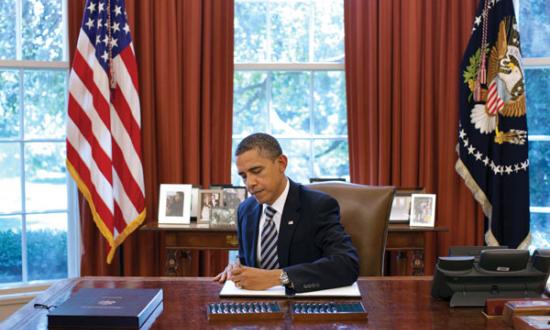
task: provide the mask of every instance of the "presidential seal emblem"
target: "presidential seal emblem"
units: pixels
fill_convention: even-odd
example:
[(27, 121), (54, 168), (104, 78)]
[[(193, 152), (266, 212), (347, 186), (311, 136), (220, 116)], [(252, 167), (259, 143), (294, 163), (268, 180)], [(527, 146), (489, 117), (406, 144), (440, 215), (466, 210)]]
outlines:
[(98, 301), (98, 304), (102, 306), (109, 306), (114, 304), (117, 302), (114, 300), (102, 300)]
[[(494, 45), (489, 49), (485, 44), (470, 57), (469, 64), (463, 73), (464, 81), (471, 92), (474, 102), (470, 115), (471, 122), (481, 134), (494, 134), (494, 142), (500, 144), (507, 143), (524, 145), (528, 134), (525, 130), (510, 128), (506, 131), (502, 130), (499, 124), (503, 117), (521, 117), (526, 115), (526, 108), (524, 78), (524, 73), (521, 62), (521, 55), (519, 43), (519, 33), (517, 29), (517, 25), (511, 17), (507, 17), (500, 22), (498, 30), (498, 37)], [(488, 57), (489, 64), (485, 64)]]

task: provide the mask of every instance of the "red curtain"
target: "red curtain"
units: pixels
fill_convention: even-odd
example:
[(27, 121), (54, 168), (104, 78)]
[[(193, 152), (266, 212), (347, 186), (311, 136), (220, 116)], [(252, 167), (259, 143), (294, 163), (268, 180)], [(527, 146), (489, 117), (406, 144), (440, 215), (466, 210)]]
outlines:
[[(144, 171), (147, 205), (147, 222), (156, 222), (159, 185), (163, 183), (190, 183), (208, 187), (210, 183), (230, 183), (232, 112), (233, 74), (233, 1), (199, 0), (180, 1), (176, 0), (126, 0), (126, 6), (138, 64), (140, 90)], [(92, 220), (87, 203), (81, 199), (80, 208), (83, 249), (81, 275), (125, 275), (148, 276), (161, 275), (164, 264), (164, 251), (160, 250), (162, 237), (157, 233), (136, 231), (122, 245), (124, 258), (122, 268), (116, 255), (112, 265), (106, 265), (106, 244)], [(193, 275), (210, 276), (220, 272), (227, 263), (227, 252), (193, 252)], [(69, 1), (69, 46), (73, 54), (80, 28), (85, 1)]]
[[(424, 187), (427, 192), (437, 194), (436, 225), (448, 227), (448, 232), (436, 234), (436, 250), (428, 249), (425, 255), (427, 273), (432, 273), (435, 255), (446, 255), (450, 245), (483, 244), (483, 217), (471, 194), (465, 187), (453, 168), (457, 158), (456, 150), (459, 108), (458, 91), (460, 62), (471, 32), (478, 0), (445, 1), (435, 0), (345, 0), (345, 39), (350, 171), (352, 181), (366, 184), (393, 185), (399, 187)], [(433, 234), (426, 234), (426, 240), (433, 240)]]

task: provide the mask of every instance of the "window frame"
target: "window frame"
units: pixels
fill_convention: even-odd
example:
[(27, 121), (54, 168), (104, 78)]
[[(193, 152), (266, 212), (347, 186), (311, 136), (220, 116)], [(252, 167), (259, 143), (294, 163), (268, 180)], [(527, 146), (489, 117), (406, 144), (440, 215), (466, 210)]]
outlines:
[[(531, 57), (523, 56), (523, 67), (524, 71), (531, 69), (550, 69), (550, 57)], [(550, 130), (545, 134), (528, 134), (528, 142), (542, 142), (550, 144)], [(530, 204), (530, 215), (537, 214), (550, 214), (550, 205), (546, 206), (539, 206)], [(520, 18), (520, 10), (521, 2), (526, 0), (513, 0), (515, 11), (516, 17), (519, 25)], [(538, 170), (535, 168), (531, 168), (531, 170)], [(521, 37), (525, 39), (525, 36)]]
[(68, 60), (68, 26), (67, 13), (68, 9), (67, 0), (61, 0), (62, 12), (62, 29), (64, 49), (62, 61), (46, 61), (22, 60), (22, 0), (17, 0), (15, 4), (16, 8), (16, 17), (15, 21), (16, 31), (16, 59), (0, 59), (0, 70), (12, 70), (19, 78), (18, 90), (19, 104), (19, 122), (21, 129), (17, 137), (0, 138), (0, 144), (16, 145), (20, 154), (19, 164), (21, 192), (21, 200), (20, 211), (0, 213), (1, 216), (21, 216), (21, 281), (0, 283), (0, 295), (13, 289), (53, 283), (60, 279), (34, 280), (28, 280), (27, 233), (27, 216), (32, 215), (59, 213), (67, 213), (67, 277), (80, 277), (80, 261), (81, 257), (80, 226), (78, 214), (78, 190), (67, 172), (66, 177), (67, 208), (36, 211), (28, 211), (26, 205), (26, 184), (25, 159), (25, 146), (31, 143), (50, 142), (64, 144), (66, 140), (65, 136), (57, 138), (26, 138), (25, 133), (25, 109), (24, 105), (25, 95), (24, 82), (26, 70), (55, 72), (65, 72), (66, 77), (65, 96), (65, 107), (67, 103), (68, 91), (68, 80), (70, 69), (70, 64)]
[[(268, 74), (272, 73), (301, 72), (311, 74), (309, 91), (310, 95), (309, 106), (309, 120), (310, 124), (308, 133), (295, 135), (281, 134), (273, 134), (270, 122), (270, 115), (272, 110), (271, 103), (271, 95), (269, 90), (267, 95), (266, 116), (267, 128), (266, 133), (271, 134), (280, 141), (309, 141), (308, 170), (310, 177), (314, 177), (319, 176), (314, 173), (315, 160), (313, 142), (326, 140), (331, 141), (343, 141), (349, 145), (348, 138), (348, 134), (332, 135), (328, 135), (314, 134), (313, 127), (313, 118), (315, 103), (313, 99), (314, 83), (314, 77), (316, 72), (342, 72), (345, 76), (345, 64), (343, 60), (339, 62), (272, 62), (268, 61), (260, 62), (237, 62), (237, 57), (234, 55), (234, 73), (259, 71)], [(267, 35), (268, 41), (262, 58), (271, 58), (272, 47), (271, 28), (271, 16), (269, 16), (271, 7), (267, 5)], [(309, 19), (308, 29), (309, 39), (309, 59), (314, 58), (314, 40), (315, 28), (313, 20)], [(242, 134), (232, 134), (232, 140), (233, 144), (237, 141), (241, 140), (248, 134)], [(255, 3), (263, 1), (253, 0), (244, 0), (241, 2)], [(274, 3), (285, 2), (284, 0), (269, 0)], [(342, 7), (342, 29), (344, 28), (343, 21), (344, 12)], [(234, 166), (232, 166), (232, 178), (235, 179), (234, 170)], [(310, 6), (311, 14), (314, 15), (314, 8)], [(348, 170), (349, 168), (349, 152), (348, 154)], [(232, 183), (239, 185), (241, 181)], [(346, 179), (349, 180), (349, 171)], [(344, 98), (343, 103), (347, 102)]]

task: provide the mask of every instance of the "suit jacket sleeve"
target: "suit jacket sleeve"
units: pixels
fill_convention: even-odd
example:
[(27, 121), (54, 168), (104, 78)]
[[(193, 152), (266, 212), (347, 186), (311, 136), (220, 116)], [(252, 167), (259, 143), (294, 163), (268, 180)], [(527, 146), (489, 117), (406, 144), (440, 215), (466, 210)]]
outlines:
[(242, 224), (242, 209), (243, 205), (242, 204), (238, 206), (237, 217), (237, 234), (239, 245), (238, 257), (241, 265), (246, 265), (245, 254), (245, 252), (243, 246), (243, 237), (242, 239), (243, 232), (242, 234), (243, 229), (241, 228)]
[(339, 220), (340, 218), (339, 205), (335, 199), (327, 195), (322, 194), (307, 210), (308, 216), (306, 221), (311, 221), (313, 239), (313, 243), (321, 251), (321, 257), (314, 261), (290, 266), (284, 268), (293, 284), (295, 292), (305, 292), (350, 285), (357, 280), (359, 269), (358, 256), (352, 244), (350, 236), (345, 231)]

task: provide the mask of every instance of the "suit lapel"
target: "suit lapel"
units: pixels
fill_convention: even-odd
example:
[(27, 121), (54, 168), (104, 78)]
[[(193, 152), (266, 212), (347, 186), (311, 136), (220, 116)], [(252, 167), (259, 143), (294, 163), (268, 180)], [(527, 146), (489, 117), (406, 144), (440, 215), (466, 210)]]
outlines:
[(288, 265), (290, 249), (290, 245), (299, 220), (299, 213), (300, 203), (299, 194), (300, 186), (289, 179), (289, 183), (290, 185), (289, 190), (283, 211), (282, 218), (281, 216), (280, 231), (278, 237), (278, 253), (280, 268), (285, 267)]

